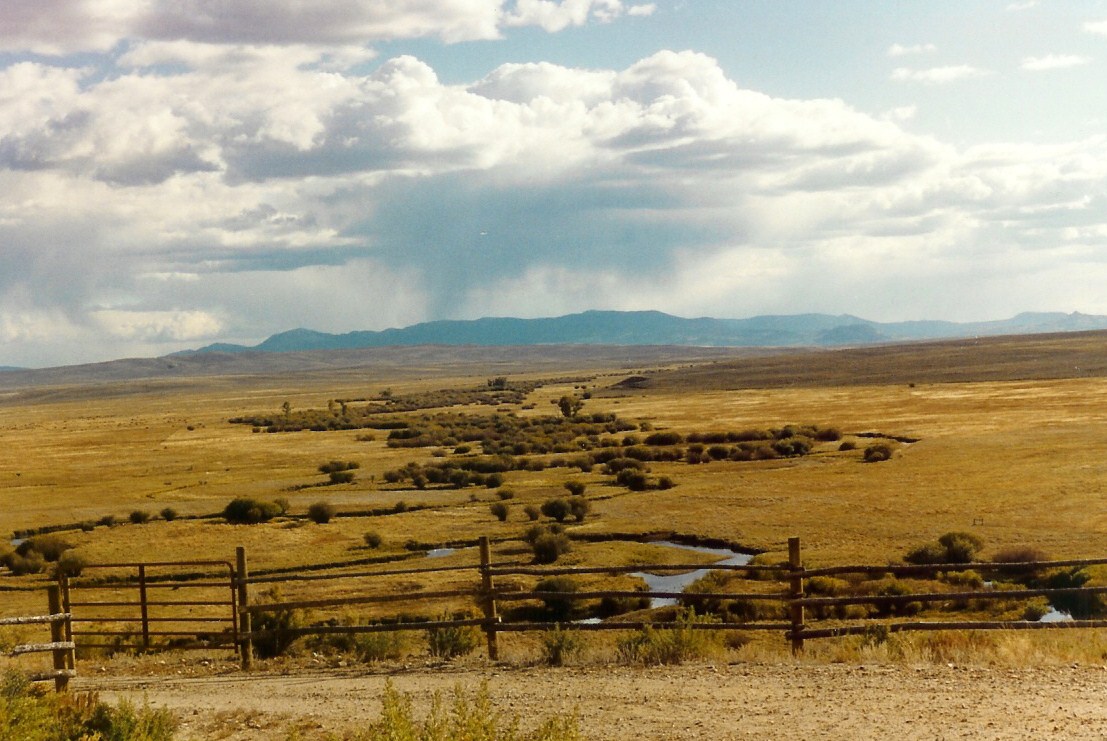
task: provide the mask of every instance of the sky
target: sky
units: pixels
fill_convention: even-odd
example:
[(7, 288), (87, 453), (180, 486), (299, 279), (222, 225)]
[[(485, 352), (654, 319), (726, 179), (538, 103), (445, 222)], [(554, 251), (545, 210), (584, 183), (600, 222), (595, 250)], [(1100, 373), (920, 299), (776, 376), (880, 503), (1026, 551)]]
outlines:
[(1025, 311), (1107, 313), (1107, 1), (849, 0), (0, 0), (0, 366), (40, 367), (163, 354), (216, 342), (253, 343), (296, 326), (331, 332), (383, 329), (437, 319), (556, 316), (590, 309), (659, 310), (686, 317), (739, 318), (763, 314), (846, 313), (880, 321), (1001, 319)]

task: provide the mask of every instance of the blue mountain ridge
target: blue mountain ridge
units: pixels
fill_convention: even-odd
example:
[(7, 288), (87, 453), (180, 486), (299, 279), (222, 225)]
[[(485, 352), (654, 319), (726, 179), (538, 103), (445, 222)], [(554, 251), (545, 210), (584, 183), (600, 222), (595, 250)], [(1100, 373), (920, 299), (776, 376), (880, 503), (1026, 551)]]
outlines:
[(1019, 314), (1011, 319), (966, 323), (935, 321), (876, 322), (849, 315), (806, 314), (757, 316), (745, 319), (683, 318), (657, 311), (590, 311), (556, 317), (527, 319), (504, 317), (490, 317), (473, 320), (439, 320), (377, 331), (354, 331), (338, 335), (301, 328), (279, 333), (254, 346), (219, 343), (178, 354), (257, 351), (268, 352), (291, 352), (397, 346), (442, 345), (512, 346), (564, 344), (583, 345), (675, 345), (709, 347), (783, 347), (859, 345), (903, 341), (1020, 334), (1032, 334), (1107, 329), (1107, 316), (1056, 312)]

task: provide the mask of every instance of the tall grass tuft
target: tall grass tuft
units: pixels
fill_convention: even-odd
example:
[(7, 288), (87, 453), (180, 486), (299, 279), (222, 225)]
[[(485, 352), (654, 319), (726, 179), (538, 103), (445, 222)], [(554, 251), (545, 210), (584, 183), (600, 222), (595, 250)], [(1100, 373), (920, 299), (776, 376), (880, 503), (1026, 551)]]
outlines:
[(576, 713), (567, 718), (552, 717), (543, 720), (539, 726), (530, 732), (519, 731), (520, 720), (515, 716), (505, 716), (493, 709), (486, 681), (474, 695), (466, 696), (459, 686), (455, 688), (453, 701), (448, 712), (440, 695), (436, 694), (428, 716), (420, 721), (415, 718), (411, 697), (398, 692), (389, 680), (384, 690), (380, 717), (364, 731), (346, 737), (346, 741), (454, 741), (462, 739), (466, 741), (583, 741)]
[(708, 658), (719, 653), (723, 645), (721, 637), (717, 631), (696, 629), (696, 625), (715, 621), (707, 616), (697, 616), (693, 609), (679, 611), (676, 619), (677, 627), (657, 629), (648, 626), (620, 640), (617, 645), (618, 657), (622, 663), (652, 665), (678, 664), (688, 661)]

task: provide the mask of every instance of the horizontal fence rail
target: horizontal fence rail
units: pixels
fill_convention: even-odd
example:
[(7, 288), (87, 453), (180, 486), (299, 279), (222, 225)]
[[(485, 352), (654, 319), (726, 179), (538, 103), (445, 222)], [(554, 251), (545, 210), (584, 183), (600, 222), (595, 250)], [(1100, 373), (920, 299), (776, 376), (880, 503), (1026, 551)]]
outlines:
[[(1107, 629), (1107, 618), (1057, 621), (904, 619), (903, 606), (940, 605), (958, 606), (1000, 600), (1094, 598), (1107, 593), (1107, 586), (1045, 587), (1024, 584), (1005, 588), (963, 588), (959, 591), (909, 591), (902, 593), (807, 594), (812, 578), (857, 575), (878, 580), (884, 577), (927, 577), (969, 571), (1019, 576), (1050, 569), (1074, 569), (1107, 564), (1107, 558), (1001, 563), (846, 565), (805, 569), (798, 537), (788, 540), (788, 561), (776, 564), (675, 563), (583, 566), (541, 565), (492, 561), (489, 539), (480, 538), (477, 564), (353, 570), (334, 573), (249, 575), (245, 550), (237, 548), (235, 561), (207, 561), (99, 564), (88, 567), (117, 572), (71, 585), (62, 579), (65, 624), (80, 626), (72, 634), (77, 646), (128, 646), (147, 650), (164, 647), (170, 638), (177, 648), (235, 648), (245, 669), (251, 667), (255, 642), (275, 637), (331, 636), (473, 627), (483, 630), (489, 658), (499, 659), (499, 634), (556, 630), (607, 631), (686, 629), (701, 631), (769, 631), (781, 633), (795, 651), (802, 651), (807, 640), (863, 635), (876, 631), (891, 633), (961, 630)], [(595, 577), (692, 571), (725, 572), (747, 588), (704, 591), (645, 591), (624, 588), (564, 590), (519, 586), (516, 578)], [(595, 613), (597, 601), (667, 599), (696, 610), (725, 608), (720, 615), (689, 620), (671, 619), (671, 613), (644, 613), (585, 620), (553, 619), (558, 604), (565, 616)], [(428, 589), (388, 580), (439, 574), (447, 579)], [(254, 594), (254, 588), (296, 584), (301, 594), (288, 597)], [(174, 574), (174, 570), (199, 566), (226, 573), (221, 579), (208, 573)], [(280, 620), (296, 611), (311, 611), (312, 625)], [(842, 618), (840, 608), (863, 605), (862, 617)], [(352, 618), (346, 609), (367, 607), (375, 617)], [(396, 610), (418, 602), (418, 617)], [(190, 590), (196, 598), (166, 594), (163, 590)], [(340, 594), (321, 596), (329, 581)]]
[(49, 642), (24, 643), (13, 646), (8, 652), (8, 656), (15, 657), (40, 653), (51, 653), (54, 668), (48, 671), (35, 671), (28, 674), (30, 681), (54, 681), (56, 692), (65, 692), (68, 688), (69, 680), (76, 676), (75, 655), (75, 647), (71, 632), (71, 615), (63, 606), (62, 590), (57, 585), (48, 587), (48, 604), (49, 614), (36, 616), (19, 616), (0, 618), (0, 626), (49, 625), (50, 638)]

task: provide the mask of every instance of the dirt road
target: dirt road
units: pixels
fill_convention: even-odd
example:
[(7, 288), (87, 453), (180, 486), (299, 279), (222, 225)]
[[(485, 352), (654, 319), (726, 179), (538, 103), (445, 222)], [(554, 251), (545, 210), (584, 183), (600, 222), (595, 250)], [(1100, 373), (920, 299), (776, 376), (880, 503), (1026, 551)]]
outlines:
[(286, 739), (294, 728), (304, 739), (355, 728), (377, 715), (380, 693), (387, 680), (414, 698), (418, 710), (424, 710), (437, 690), (448, 697), (456, 686), (475, 690), (485, 679), (497, 709), (521, 715), (524, 725), (545, 715), (578, 711), (586, 738), (593, 739), (999, 739), (1107, 738), (1107, 667), (984, 668), (944, 665), (908, 666), (707, 664), (643, 669), (615, 666), (560, 668), (513, 667), (380, 669), (368, 668), (296, 668), (294, 672), (257, 671), (250, 674), (214, 667), (207, 675), (116, 676), (89, 674), (78, 680), (77, 689), (96, 689), (106, 698), (124, 697), (177, 711), (183, 720), (182, 739)]

